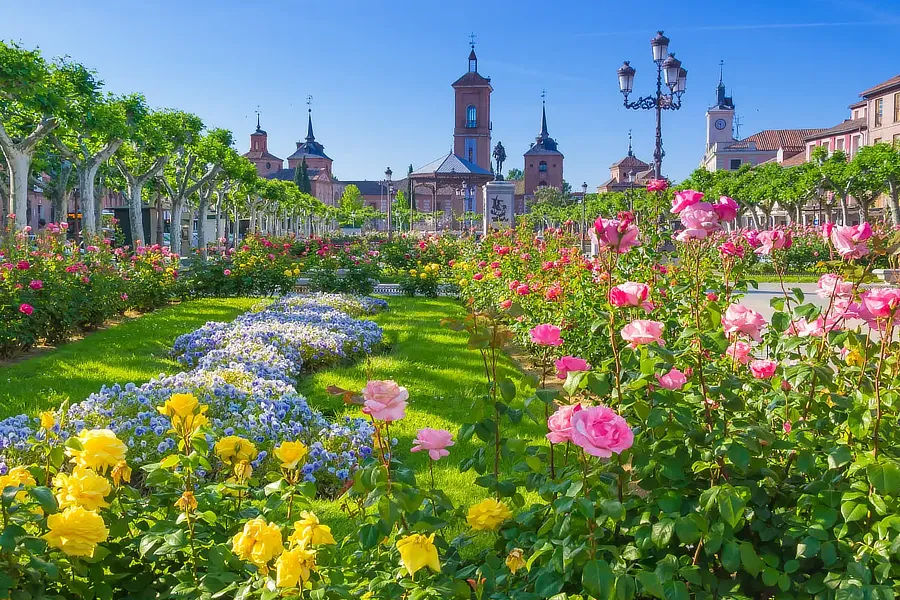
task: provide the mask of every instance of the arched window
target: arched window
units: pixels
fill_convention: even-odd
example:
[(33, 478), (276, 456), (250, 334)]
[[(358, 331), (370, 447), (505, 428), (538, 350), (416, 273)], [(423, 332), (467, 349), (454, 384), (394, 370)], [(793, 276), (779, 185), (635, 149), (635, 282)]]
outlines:
[(542, 172), (546, 172), (547, 170), (547, 164), (545, 161), (541, 161), (539, 164), (539, 171)]
[(477, 111), (475, 105), (469, 105), (466, 110), (467, 120), (466, 128), (477, 128)]

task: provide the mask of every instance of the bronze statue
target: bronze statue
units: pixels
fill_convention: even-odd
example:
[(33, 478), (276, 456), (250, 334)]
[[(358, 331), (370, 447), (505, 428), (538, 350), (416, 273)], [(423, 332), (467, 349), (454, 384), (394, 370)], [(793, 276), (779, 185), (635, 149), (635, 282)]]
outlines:
[(493, 151), (493, 157), (496, 163), (495, 180), (502, 181), (504, 178), (502, 174), (502, 166), (507, 157), (502, 142), (498, 142)]

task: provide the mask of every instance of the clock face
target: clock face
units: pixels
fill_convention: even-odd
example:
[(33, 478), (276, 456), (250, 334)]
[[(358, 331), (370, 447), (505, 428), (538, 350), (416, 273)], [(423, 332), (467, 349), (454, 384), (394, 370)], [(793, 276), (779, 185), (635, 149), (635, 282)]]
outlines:
[(722, 130), (725, 128), (727, 124), (725, 120), (720, 118), (716, 120), (714, 124), (717, 130)]

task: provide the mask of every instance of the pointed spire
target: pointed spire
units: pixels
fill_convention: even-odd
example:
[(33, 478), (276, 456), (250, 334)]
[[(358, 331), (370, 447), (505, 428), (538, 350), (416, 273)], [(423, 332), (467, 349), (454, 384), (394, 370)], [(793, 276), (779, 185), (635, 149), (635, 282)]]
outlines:
[(311, 117), (311, 108), (312, 96), (308, 94), (307, 98), (308, 112), (308, 131), (306, 139), (307, 143), (315, 141), (312, 122)]
[(632, 131), (633, 130), (629, 129), (628, 134), (628, 152), (627, 156), (631, 157), (635, 156), (633, 155), (632, 140)]
[(265, 133), (261, 130), (259, 104), (258, 106), (257, 104), (257, 109), (253, 112), (255, 112), (257, 116), (257, 120), (256, 133)]
[(470, 53), (468, 58), (469, 68), (469, 72), (477, 72), (477, 58), (474, 50), (475, 44), (475, 40), (476, 36), (474, 32), (469, 35), (470, 41)]
[(720, 74), (719, 85), (723, 85), (723, 74), (724, 60), (720, 60), (719, 67), (720, 65)]
[(547, 123), (546, 115), (545, 102), (546, 90), (542, 90), (541, 96), (542, 98), (542, 112), (541, 131), (540, 136), (542, 139), (546, 139), (549, 137)]

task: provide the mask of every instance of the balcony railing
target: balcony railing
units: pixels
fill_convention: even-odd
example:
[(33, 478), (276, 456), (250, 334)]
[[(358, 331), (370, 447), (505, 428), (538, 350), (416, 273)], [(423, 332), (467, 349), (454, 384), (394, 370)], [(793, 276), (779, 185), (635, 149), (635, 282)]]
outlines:
[(466, 128), (477, 128), (477, 121), (474, 121), (470, 120), (466, 122)]

